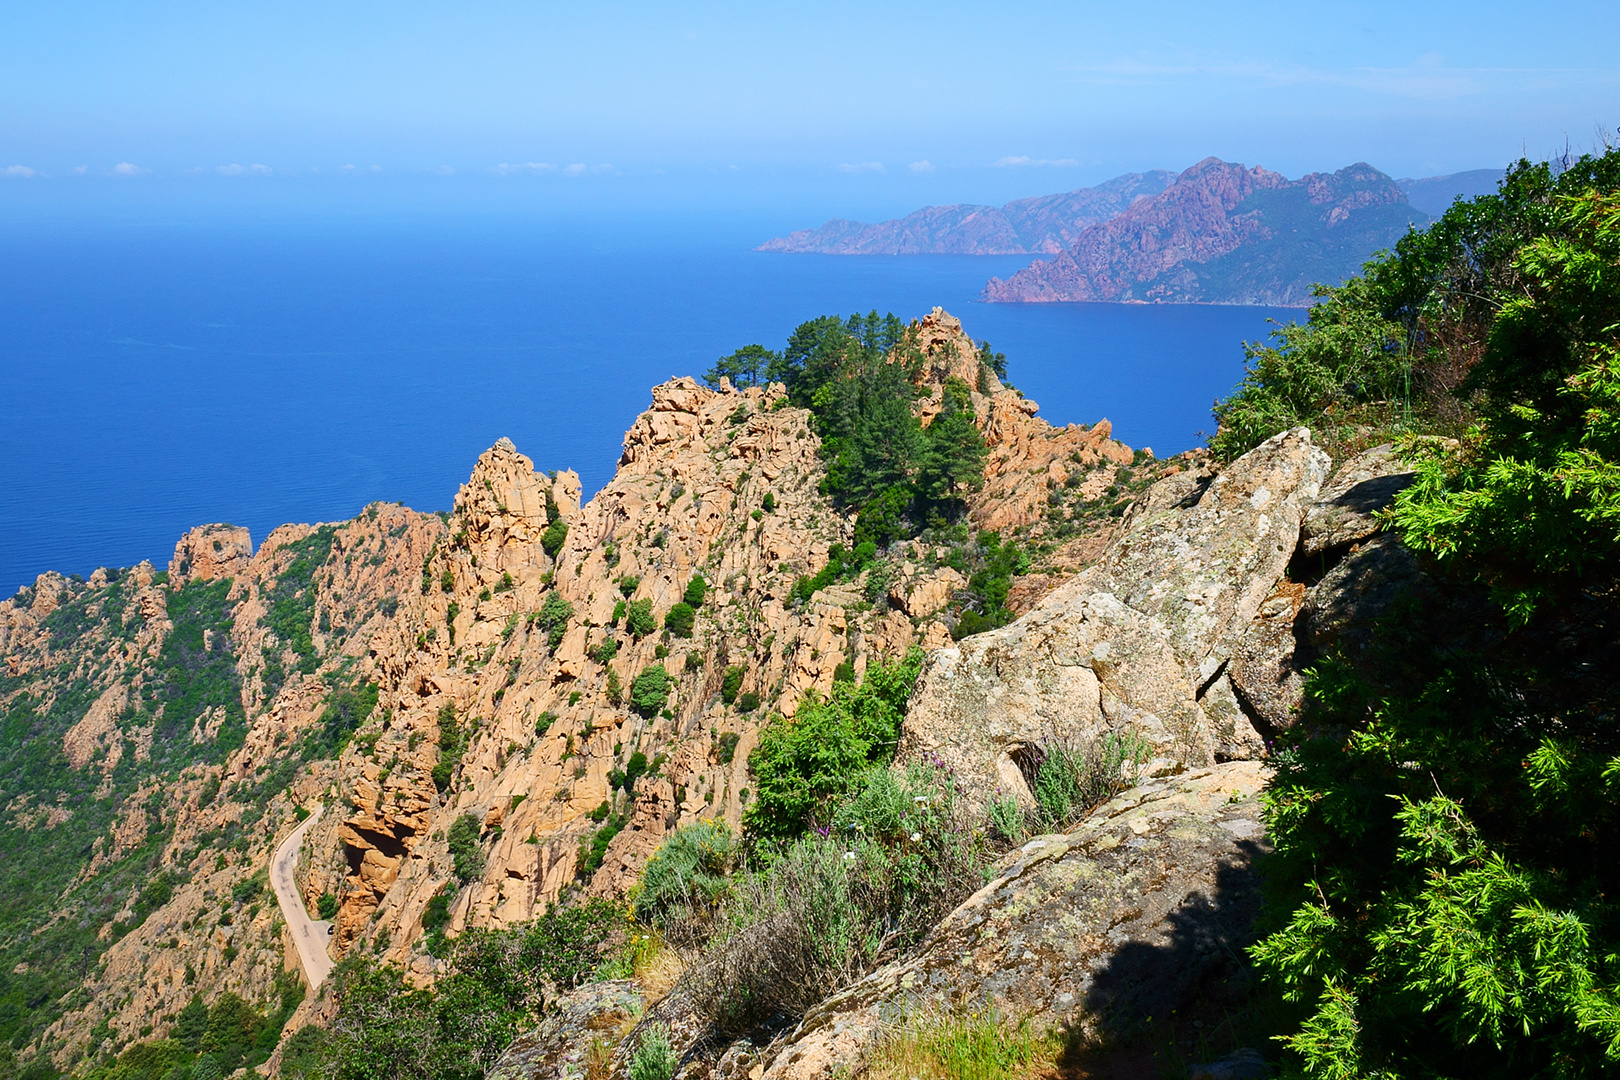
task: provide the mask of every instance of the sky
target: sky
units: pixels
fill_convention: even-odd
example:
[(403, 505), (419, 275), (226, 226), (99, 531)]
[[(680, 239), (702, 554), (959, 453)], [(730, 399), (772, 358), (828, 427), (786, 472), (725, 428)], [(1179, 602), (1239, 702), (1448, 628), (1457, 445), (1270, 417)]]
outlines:
[(1608, 3), (1132, 3), (597, 3), (244, 0), (30, 3), (0, 0), (0, 208), (93, 198), (144, 183), (149, 198), (194, 197), (344, 200), (344, 192), (412, 191), (426, 199), (502, 196), (746, 207), (784, 201), (871, 214), (936, 201), (993, 201), (1083, 186), (1129, 170), (1184, 167), (1210, 154), (1295, 175), (1366, 160), (1397, 177), (1449, 173), (1591, 146), (1620, 124), (1620, 4)]

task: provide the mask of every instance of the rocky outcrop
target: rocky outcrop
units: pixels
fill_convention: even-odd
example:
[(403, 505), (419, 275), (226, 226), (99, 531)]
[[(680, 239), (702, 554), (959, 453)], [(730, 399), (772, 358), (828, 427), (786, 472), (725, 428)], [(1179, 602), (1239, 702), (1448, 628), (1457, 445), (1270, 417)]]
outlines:
[(1077, 189), (1067, 193), (1014, 200), (1000, 208), (965, 204), (926, 207), (903, 218), (872, 224), (834, 218), (815, 230), (800, 230), (762, 244), (757, 250), (778, 252), (865, 255), (953, 254), (970, 255), (1056, 253), (1068, 246), (1086, 227), (1117, 215), (1134, 201), (1162, 192), (1175, 175), (1162, 169), (1142, 174), (1125, 174), (1094, 187)]
[[(1111, 731), (1134, 731), (1161, 753), (1192, 765), (1207, 765), (1217, 756), (1217, 733), (1203, 700), (1231, 655), (1231, 644), (1249, 625), (1293, 556), (1306, 507), (1314, 500), (1330, 464), (1303, 428), (1270, 439), (1219, 474), (1182, 473), (1160, 482), (1129, 516), (1113, 544), (1091, 568), (1046, 596), (1027, 614), (1005, 627), (971, 638), (928, 657), (901, 730), (901, 757), (936, 756), (953, 767), (979, 801), (1000, 789), (1027, 803), (1032, 800), (1023, 772), (1031, 749), (1054, 739), (1085, 746)], [(1259, 739), (1230, 708), (1222, 711), (1221, 755), (1255, 751)]]
[(1391, 246), (1411, 224), (1425, 222), (1428, 216), (1412, 208), (1396, 181), (1362, 162), (1330, 174), (1316, 173), (1291, 182), (1279, 174), (1209, 157), (1180, 174), (1162, 193), (1135, 203), (1115, 217), (1088, 227), (1054, 259), (1038, 261), (1006, 280), (992, 279), (982, 295), (991, 302), (1137, 301), (1304, 305), (1315, 282), (1336, 284), (1356, 271), (1377, 250)]
[(1301, 540), (1301, 553), (1308, 558), (1316, 558), (1370, 538), (1382, 528), (1376, 515), (1392, 504), (1395, 496), (1413, 482), (1415, 474), (1396, 454), (1393, 444), (1383, 444), (1350, 458), (1339, 467), (1306, 513)]
[(550, 1005), (546, 1019), (539, 1026), (517, 1037), (486, 1074), (486, 1080), (582, 1080), (599, 1075), (606, 1062), (605, 1050), (610, 1050), (643, 1012), (646, 1003), (638, 987), (628, 979), (590, 983), (563, 995)]
[(253, 548), (249, 531), (245, 528), (222, 524), (197, 526), (183, 536), (177, 544), (168, 569), (171, 583), (178, 588), (193, 580), (203, 582), (237, 577), (247, 569), (253, 557)]

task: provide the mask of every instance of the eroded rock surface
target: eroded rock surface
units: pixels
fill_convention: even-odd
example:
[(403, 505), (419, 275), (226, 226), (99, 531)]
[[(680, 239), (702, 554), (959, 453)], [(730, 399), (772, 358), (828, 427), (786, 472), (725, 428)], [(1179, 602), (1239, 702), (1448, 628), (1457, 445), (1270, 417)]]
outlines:
[(1136, 731), (1159, 752), (1196, 766), (1260, 750), (1253, 728), (1226, 711), (1218, 735), (1202, 700), (1240, 637), (1275, 586), (1295, 549), (1305, 508), (1316, 496), (1330, 463), (1303, 428), (1269, 439), (1218, 475), (1183, 472), (1159, 482), (1126, 521), (1113, 544), (1092, 568), (1050, 593), (1020, 620), (929, 656), (902, 729), (901, 756), (935, 755), (953, 766), (980, 802), (1001, 790), (1027, 802), (1032, 798), (1017, 759), (1025, 747), (1056, 738), (1084, 745), (1111, 731)]
[(604, 1049), (611, 1049), (646, 1006), (640, 991), (631, 980), (615, 980), (588, 984), (561, 996), (551, 1007), (550, 1014), (539, 1026), (517, 1037), (487, 1074), (487, 1080), (583, 1080), (592, 1074), (593, 1054), (605, 1061)]

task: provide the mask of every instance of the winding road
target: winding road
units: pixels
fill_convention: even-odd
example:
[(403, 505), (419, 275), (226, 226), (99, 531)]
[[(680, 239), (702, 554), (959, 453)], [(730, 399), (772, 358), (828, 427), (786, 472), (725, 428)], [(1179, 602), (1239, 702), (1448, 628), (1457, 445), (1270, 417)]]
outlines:
[(271, 880), (277, 900), (296, 947), (302, 968), (312, 990), (317, 990), (329, 975), (333, 966), (327, 950), (332, 928), (331, 922), (311, 919), (296, 883), (295, 876), (302, 841), (307, 830), (321, 817), (324, 807), (317, 806), (312, 814), (300, 824), (276, 849), (271, 864)]

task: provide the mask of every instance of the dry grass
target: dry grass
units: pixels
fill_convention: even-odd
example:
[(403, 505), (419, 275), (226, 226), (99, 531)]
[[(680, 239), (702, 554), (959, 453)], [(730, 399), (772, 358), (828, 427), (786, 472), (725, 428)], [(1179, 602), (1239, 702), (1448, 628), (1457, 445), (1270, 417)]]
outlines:
[(1032, 1080), (1053, 1075), (1063, 1050), (1062, 1041), (1055, 1033), (1038, 1028), (1028, 1017), (1012, 1022), (993, 1010), (966, 1014), (926, 1013), (888, 1030), (873, 1049), (861, 1075), (864, 1080), (919, 1080), (936, 1077), (945, 1080)]
[(645, 998), (650, 1003), (661, 999), (674, 987), (685, 970), (685, 965), (677, 951), (670, 947), (656, 931), (643, 931), (638, 938), (630, 942), (632, 975), (641, 986)]

